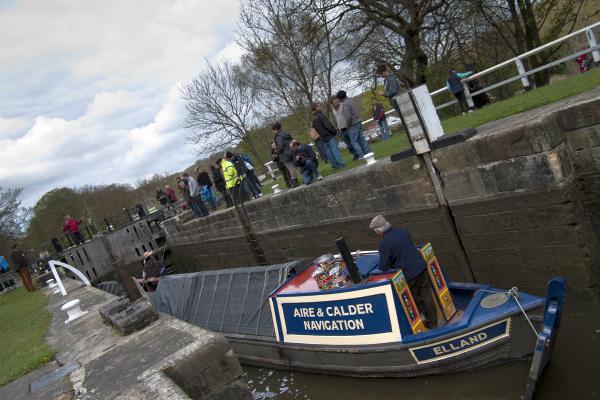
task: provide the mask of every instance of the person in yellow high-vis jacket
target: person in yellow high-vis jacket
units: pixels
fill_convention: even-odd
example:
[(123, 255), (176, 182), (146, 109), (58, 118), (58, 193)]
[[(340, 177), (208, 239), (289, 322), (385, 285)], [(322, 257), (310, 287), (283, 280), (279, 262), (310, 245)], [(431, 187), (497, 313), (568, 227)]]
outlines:
[[(236, 168), (232, 161), (233, 157), (229, 151), (221, 162), (221, 167), (227, 191), (232, 194), (233, 199), (235, 204), (240, 204), (242, 196), (242, 191), (241, 182), (243, 178), (240, 177)], [(232, 157), (226, 157), (230, 155)]]

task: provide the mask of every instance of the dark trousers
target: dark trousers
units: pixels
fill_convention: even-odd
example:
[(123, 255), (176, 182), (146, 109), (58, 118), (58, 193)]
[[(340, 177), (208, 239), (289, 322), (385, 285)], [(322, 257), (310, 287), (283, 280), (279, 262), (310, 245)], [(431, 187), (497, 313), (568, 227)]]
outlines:
[(260, 183), (254, 172), (255, 171), (247, 171), (245, 179), (241, 182), (247, 194), (252, 196), (257, 199), (260, 195), (261, 191), (260, 187)]
[(220, 184), (216, 185), (218, 191), (222, 194), (224, 199), (225, 199), (227, 207), (229, 208), (229, 207), (233, 206), (233, 200), (231, 196), (227, 190), (224, 184)]
[(71, 234), (73, 241), (77, 244), (83, 243), (84, 242), (84, 238), (81, 232), (77, 231), (76, 232), (72, 232)]
[(457, 100), (460, 108), (460, 110), (462, 113), (466, 112), (469, 108), (466, 97), (464, 91), (459, 91), (461, 92), (453, 93)]
[(285, 166), (286, 165), (280, 164), (278, 162), (278, 168), (282, 175), (284, 179), (285, 184), (287, 188), (291, 188), (292, 186), (291, 180), (291, 176), (288, 170)]
[(352, 144), (352, 142), (349, 135), (348, 134), (347, 129), (343, 129), (341, 135), (344, 142), (349, 152), (353, 155), (353, 159), (357, 159), (358, 157)]
[(248, 200), (247, 194), (242, 185), (242, 183), (239, 183), (229, 189), (232, 194), (234, 204), (238, 205)]
[(328, 151), (327, 147), (325, 143), (322, 139), (315, 140), (315, 144), (318, 150), (319, 156), (321, 160), (327, 163), (329, 160)]
[(417, 307), (423, 319), (424, 324), (429, 329), (437, 328), (437, 312), (433, 297), (432, 298), (433, 293), (431, 289), (430, 279), (428, 278), (427, 271), (423, 271), (419, 276), (407, 282)]
[(33, 292), (37, 289), (33, 286), (32, 279), (30, 274), (29, 267), (25, 266), (23, 266), (18, 271), (22, 281), (23, 285), (26, 289), (29, 292)]
[(190, 198), (190, 206), (195, 214), (199, 217), (203, 217), (209, 215), (209, 212), (200, 196), (194, 196)]

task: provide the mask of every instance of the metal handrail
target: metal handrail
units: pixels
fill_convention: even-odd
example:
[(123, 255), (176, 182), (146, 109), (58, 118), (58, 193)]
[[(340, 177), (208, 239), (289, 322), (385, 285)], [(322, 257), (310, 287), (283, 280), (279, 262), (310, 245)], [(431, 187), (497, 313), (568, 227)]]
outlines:
[[(570, 38), (578, 35), (596, 27), (600, 26), (600, 20), (598, 22), (554, 40), (541, 46), (519, 55), (489, 68), (485, 70), (472, 75), (467, 78), (463, 79), (463, 81), (469, 81), (488, 74), (497, 70), (505, 66), (516, 62), (517, 61), (538, 53), (554, 45), (562, 42)], [(446, 86), (430, 93), (431, 97), (447, 91)]]
[[(529, 87), (527, 77), (531, 75), (578, 57), (579, 55), (591, 53), (595, 62), (600, 62), (600, 49), (593, 29), (600, 27), (600, 21), (597, 22), (561, 37), (536, 48), (509, 59), (470, 76), (462, 80), (462, 82), (467, 82), (481, 77), (511, 64), (516, 65), (518, 69), (523, 69), (519, 74), (500, 82), (493, 84), (473, 93), (468, 92), (470, 91), (465, 86), (465, 93), (469, 106), (473, 106), (471, 97), (485, 92), (508, 84), (520, 79), (523, 81), (525, 87)], [(522, 60), (528, 57), (583, 33), (587, 34), (588, 44), (590, 46), (585, 49), (571, 54), (558, 60), (553, 61), (528, 71), (524, 70)], [(443, 87), (429, 93), (432, 97), (440, 94), (447, 93), (447, 87)], [(436, 106), (438, 110), (444, 108), (457, 102), (457, 100), (450, 101)], [(371, 118), (362, 122), (363, 126), (375, 120)], [(386, 115), (395, 112), (394, 108), (385, 112)]]

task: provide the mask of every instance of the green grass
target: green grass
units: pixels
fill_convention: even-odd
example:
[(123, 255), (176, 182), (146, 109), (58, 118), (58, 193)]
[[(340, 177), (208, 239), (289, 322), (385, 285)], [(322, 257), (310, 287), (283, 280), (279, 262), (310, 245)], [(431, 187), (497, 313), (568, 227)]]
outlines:
[[(393, 130), (393, 135), (389, 141), (377, 141), (370, 144), (376, 159), (380, 159), (392, 155), (409, 147), (408, 141), (406, 136), (402, 130)], [(341, 153), (342, 158), (346, 166), (342, 169), (334, 170), (329, 163), (319, 162), (319, 172), (324, 176), (335, 174), (361, 165), (365, 165), (367, 161), (361, 160), (353, 160), (351, 155), (348, 150), (344, 149)], [(281, 189), (285, 189), (284, 179), (280, 177), (275, 181), (268, 179), (264, 182), (262, 188), (264, 194), (272, 193), (271, 186), (277, 183)], [(302, 183), (302, 177), (298, 170), (299, 183)]]
[[(501, 101), (495, 102), (471, 113), (447, 118), (442, 121), (442, 125), (446, 133), (452, 133), (472, 127), (477, 127), (487, 123), (541, 106), (594, 89), (600, 85), (600, 66), (582, 74), (577, 74), (555, 82), (541, 88), (532, 90)], [(370, 144), (377, 160), (407, 149), (409, 145), (403, 130), (396, 128), (390, 141), (379, 141)], [(351, 154), (344, 149), (341, 153), (346, 166), (343, 170), (333, 170), (330, 164), (320, 163), (319, 170), (324, 177), (365, 164), (365, 161), (353, 161)], [(271, 186), (278, 182), (281, 189), (285, 189), (285, 183), (281, 177), (275, 181), (267, 179), (263, 185), (264, 194), (272, 193)]]
[(562, 80), (556, 81), (546, 86), (523, 93), (504, 100), (493, 103), (474, 112), (445, 119), (442, 123), (445, 132), (448, 133), (459, 131), (471, 127), (475, 127), (512, 115), (519, 113), (594, 89), (600, 85), (600, 68), (594, 68), (583, 74), (573, 75)]
[(53, 352), (47, 345), (44, 339), (52, 317), (46, 308), (47, 301), (41, 290), (29, 294), (24, 288), (19, 288), (0, 296), (0, 344), (1, 348), (0, 375), (0, 387), (5, 384), (47, 362), (53, 357)]

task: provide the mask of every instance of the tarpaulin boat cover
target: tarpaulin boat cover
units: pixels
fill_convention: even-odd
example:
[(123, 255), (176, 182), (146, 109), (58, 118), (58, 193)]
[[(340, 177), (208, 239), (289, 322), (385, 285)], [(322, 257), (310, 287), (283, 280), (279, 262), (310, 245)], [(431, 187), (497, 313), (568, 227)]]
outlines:
[(227, 333), (266, 336), (274, 336), (274, 332), (268, 296), (292, 274), (301, 272), (310, 265), (311, 261), (297, 260), (286, 264), (221, 270), (212, 270), (194, 273), (172, 275), (161, 277), (157, 290), (153, 293), (149, 293), (158, 311), (212, 331)]

